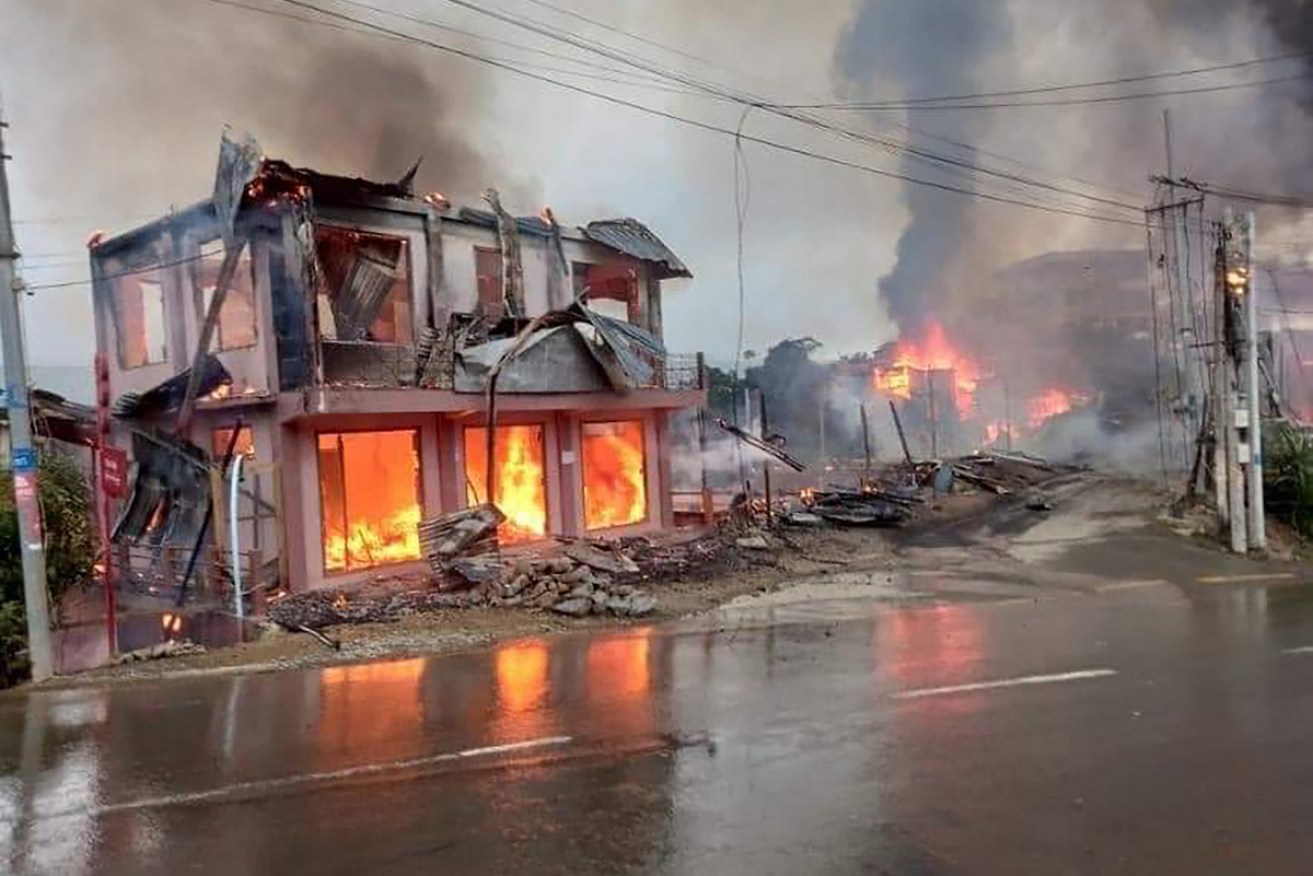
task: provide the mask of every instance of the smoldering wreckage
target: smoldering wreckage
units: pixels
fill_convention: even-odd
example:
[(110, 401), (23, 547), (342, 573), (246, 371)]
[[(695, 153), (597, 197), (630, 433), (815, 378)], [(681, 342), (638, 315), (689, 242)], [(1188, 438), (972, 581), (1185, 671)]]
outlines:
[[(418, 611), (505, 606), (578, 617), (640, 618), (657, 612), (662, 582), (750, 563), (763, 551), (788, 548), (790, 527), (897, 525), (924, 515), (939, 495), (962, 490), (1009, 494), (1057, 475), (1056, 466), (1019, 454), (977, 455), (944, 462), (912, 460), (877, 470), (868, 461), (855, 487), (813, 487), (761, 493), (748, 484), (719, 509), (705, 488), (693, 513), (674, 502), (672, 414), (705, 408), (707, 380), (701, 357), (669, 353), (662, 342), (662, 282), (692, 274), (655, 234), (634, 219), (610, 219), (566, 229), (548, 209), (538, 217), (513, 217), (489, 189), (486, 209), (456, 208), (439, 193), (415, 194), (413, 171), (396, 184), (333, 176), (263, 157), (256, 143), (223, 137), (212, 198), (143, 227), (91, 245), (99, 348), (105, 368), (100, 440), (130, 448), (131, 476), (115, 506), (107, 573), (126, 610), (220, 608), (316, 635), (335, 624), (387, 621)], [(781, 441), (699, 415), (698, 424), (741, 446), (751, 467), (805, 472)]]

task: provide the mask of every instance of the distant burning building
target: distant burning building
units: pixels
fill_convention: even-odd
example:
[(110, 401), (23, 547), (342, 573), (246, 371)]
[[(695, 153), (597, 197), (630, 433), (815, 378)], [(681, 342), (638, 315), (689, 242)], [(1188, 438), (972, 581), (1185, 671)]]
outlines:
[(873, 381), (876, 391), (897, 403), (912, 449), (926, 456), (965, 452), (985, 446), (1009, 445), (1012, 440), (1041, 429), (1049, 419), (1068, 412), (1088, 398), (1054, 385), (1021, 393), (1023, 387), (1043, 386), (1045, 375), (1017, 375), (1018, 399), (1013, 399), (1009, 377), (991, 372), (953, 345), (940, 323), (931, 320), (921, 338), (901, 339), (877, 353)]
[[(109, 391), (117, 410), (115, 438), (137, 461), (135, 489), (122, 501), (115, 533), (122, 562), (147, 581), (180, 582), (195, 544), (220, 545), (211, 568), (220, 568), (230, 532), (222, 514), (221, 460), (243, 456), (247, 474), (239, 509), (240, 545), (251, 573), (301, 589), (410, 566), (421, 559), (420, 521), (486, 500), (486, 484), (495, 483), (493, 500), (506, 515), (502, 543), (560, 535), (646, 532), (672, 523), (667, 413), (704, 401), (697, 359), (667, 355), (662, 346), (662, 281), (692, 274), (652, 232), (632, 218), (561, 227), (547, 211), (542, 218), (510, 217), (490, 191), (488, 210), (451, 206), (441, 195), (416, 196), (408, 183), (378, 183), (293, 168), (226, 141), (214, 198), (99, 244), (92, 252), (98, 348), (107, 355)], [(195, 356), (218, 293), (209, 358)], [(495, 375), (495, 445), (488, 453), (489, 382)]]

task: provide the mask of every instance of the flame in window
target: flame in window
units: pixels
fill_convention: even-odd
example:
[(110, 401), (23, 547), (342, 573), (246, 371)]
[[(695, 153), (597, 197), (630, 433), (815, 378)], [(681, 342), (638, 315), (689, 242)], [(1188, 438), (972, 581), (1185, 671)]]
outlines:
[(644, 459), (644, 429), (641, 420), (604, 423), (584, 423), (582, 431), (583, 490), (586, 529), (596, 529), (641, 523), (647, 517), (647, 504)]
[(321, 434), (318, 440), (325, 568), (329, 571), (346, 571), (420, 559), (418, 528), (420, 520), (418, 435), (413, 429), (401, 431)]
[[(543, 427), (539, 425), (501, 425), (496, 429), (494, 454), (496, 469), (494, 503), (507, 519), (498, 533), (502, 541), (511, 543), (531, 540), (546, 535), (547, 514)], [(472, 427), (465, 430), (467, 498), (471, 505), (481, 503), (486, 489), (487, 457), (487, 430), (483, 427)]]

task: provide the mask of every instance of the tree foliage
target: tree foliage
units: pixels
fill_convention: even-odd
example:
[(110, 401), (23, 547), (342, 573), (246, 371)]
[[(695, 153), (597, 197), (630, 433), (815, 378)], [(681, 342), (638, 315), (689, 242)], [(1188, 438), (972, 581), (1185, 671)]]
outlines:
[[(69, 589), (92, 580), (96, 553), (96, 534), (91, 513), (91, 499), (86, 478), (74, 459), (59, 453), (43, 453), (38, 478), (38, 491), (43, 514), (48, 587), (52, 598), (57, 598)], [(12, 477), (6, 472), (0, 479), (0, 688), (26, 677), (27, 667), (23, 654), (26, 645), (21, 551)]]
[(1288, 524), (1305, 537), (1313, 536), (1313, 436), (1288, 424), (1280, 424), (1265, 439), (1265, 503), (1269, 511)]
[(748, 384), (761, 390), (765, 403), (771, 431), (787, 436), (791, 451), (806, 455), (816, 453), (820, 443), (820, 404), (824, 395), (830, 369), (812, 359), (813, 355), (823, 346), (814, 337), (784, 339), (770, 348), (759, 366), (748, 369), (745, 376)]

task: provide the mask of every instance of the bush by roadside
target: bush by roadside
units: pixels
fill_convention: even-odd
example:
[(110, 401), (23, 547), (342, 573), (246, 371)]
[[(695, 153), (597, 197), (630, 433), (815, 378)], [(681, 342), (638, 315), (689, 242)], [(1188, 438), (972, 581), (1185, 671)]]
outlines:
[(1313, 435), (1283, 422), (1273, 427), (1265, 440), (1265, 502), (1268, 511), (1290, 526), (1304, 538), (1313, 537)]
[[(92, 580), (96, 554), (96, 538), (87, 480), (75, 460), (59, 453), (43, 453), (38, 479), (39, 496), (43, 512), (48, 584), (51, 598), (55, 599), (68, 590)], [(28, 672), (21, 552), (12, 478), (7, 471), (0, 475), (0, 689), (25, 680)]]

